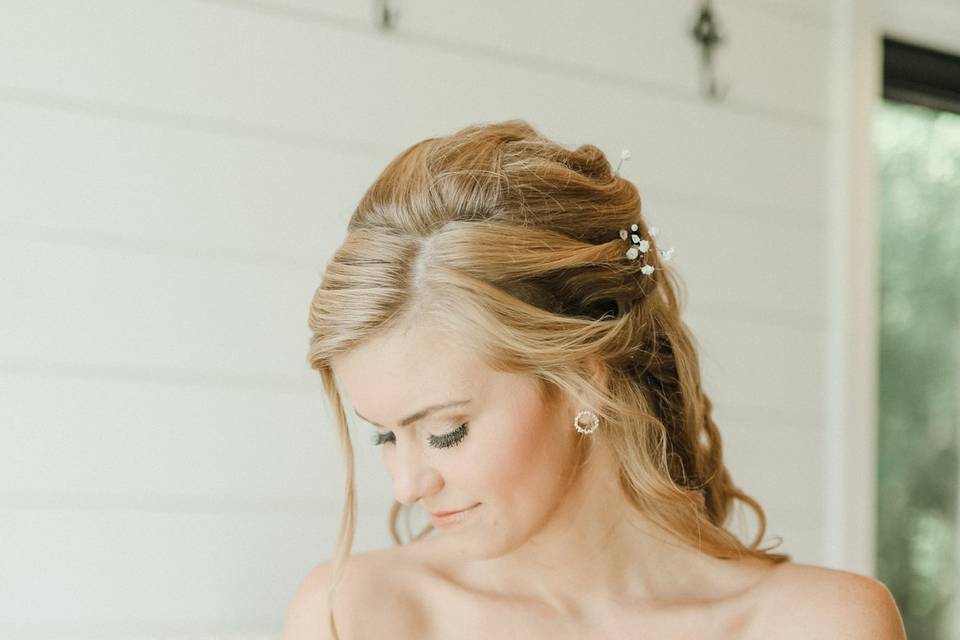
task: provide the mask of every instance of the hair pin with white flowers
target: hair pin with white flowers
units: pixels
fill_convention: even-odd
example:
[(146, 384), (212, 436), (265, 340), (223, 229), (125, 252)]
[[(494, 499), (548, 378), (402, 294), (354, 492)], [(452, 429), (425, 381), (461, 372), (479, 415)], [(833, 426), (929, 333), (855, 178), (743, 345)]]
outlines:
[[(621, 229), (619, 232), (621, 239), (625, 240), (629, 237), (632, 243), (625, 253), (626, 257), (630, 260), (634, 260), (638, 257), (640, 253), (646, 254), (649, 249), (650, 243), (648, 239), (641, 239), (637, 232), (639, 228), (637, 223), (630, 225), (630, 232), (626, 229)], [(669, 261), (673, 257), (674, 247), (667, 249), (658, 249), (658, 253), (664, 261)], [(624, 149), (621, 154), (620, 159), (616, 171), (618, 172), (623, 161), (631, 158), (630, 150)], [(652, 274), (656, 269), (651, 265), (646, 264), (640, 269), (643, 274), (648, 275)], [(651, 238), (656, 236), (659, 230), (655, 227), (649, 227), (649, 233)]]
[(624, 149), (621, 153), (620, 160), (618, 163), (616, 170), (615, 168), (615, 173), (619, 173), (620, 167), (622, 165), (623, 161), (631, 158), (630, 150)]

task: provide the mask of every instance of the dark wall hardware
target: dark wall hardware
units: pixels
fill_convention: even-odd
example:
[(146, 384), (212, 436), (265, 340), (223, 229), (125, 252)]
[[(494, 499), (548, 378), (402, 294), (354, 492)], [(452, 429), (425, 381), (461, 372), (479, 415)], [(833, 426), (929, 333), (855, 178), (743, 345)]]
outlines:
[(376, 26), (383, 31), (394, 30), (399, 19), (400, 12), (396, 0), (374, 0), (374, 14)]
[(719, 85), (716, 76), (713, 57), (714, 49), (725, 41), (725, 35), (721, 33), (712, 10), (710, 0), (703, 0), (697, 19), (690, 34), (701, 48), (701, 83), (703, 95), (709, 99), (720, 100), (726, 96), (729, 88), (729, 84)]

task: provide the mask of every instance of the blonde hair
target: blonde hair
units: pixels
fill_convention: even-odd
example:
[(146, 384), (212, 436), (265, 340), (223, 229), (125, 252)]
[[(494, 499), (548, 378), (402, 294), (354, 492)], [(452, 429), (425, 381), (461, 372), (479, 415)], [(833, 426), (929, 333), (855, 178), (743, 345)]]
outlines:
[[(309, 365), (318, 372), (334, 412), (346, 466), (346, 497), (337, 543), (329, 603), (353, 544), (356, 514), (353, 450), (346, 415), (329, 362), (374, 335), (409, 324), (429, 322), (451, 332), (495, 370), (526, 373), (535, 380), (545, 399), (564, 391), (598, 413), (602, 426), (591, 438), (604, 438), (619, 467), (619, 483), (627, 500), (650, 520), (701, 551), (718, 558), (751, 556), (777, 563), (791, 560), (789, 555), (758, 548), (767, 527), (762, 506), (736, 486), (724, 464), (720, 433), (711, 415), (712, 403), (702, 389), (697, 345), (680, 315), (677, 292), (683, 282), (661, 260), (642, 216), (638, 188), (615, 172), (601, 149), (587, 143), (571, 150), (545, 137), (522, 119), (466, 127), (451, 135), (419, 141), (391, 161), (361, 199), (349, 221), (347, 236), (328, 264), (310, 305)], [(748, 546), (724, 527), (737, 499), (756, 511), (760, 527)], [(643, 260), (628, 260), (619, 231), (635, 223), (652, 244), (644, 259), (656, 269), (650, 276), (639, 273)], [(395, 501), (388, 518), (394, 543), (403, 544), (396, 527), (400, 514), (410, 510)], [(589, 364), (599, 362), (605, 377), (600, 385)], [(331, 603), (329, 626), (338, 639)], [(429, 525), (412, 540), (424, 537), (433, 527)]]

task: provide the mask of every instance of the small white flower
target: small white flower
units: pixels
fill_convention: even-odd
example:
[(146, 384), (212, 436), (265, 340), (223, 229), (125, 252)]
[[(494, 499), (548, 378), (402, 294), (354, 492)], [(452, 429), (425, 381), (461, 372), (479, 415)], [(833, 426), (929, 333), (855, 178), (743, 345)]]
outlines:
[(638, 229), (638, 225), (634, 223), (634, 224), (631, 225), (630, 229), (633, 231), (637, 231)]
[(637, 248), (635, 247), (631, 247), (631, 248), (627, 250), (626, 255), (630, 260), (633, 260), (637, 258), (638, 254)]
[(658, 250), (662, 258), (667, 261), (671, 260), (672, 256), (674, 252), (674, 248), (672, 247), (666, 250)]
[(624, 149), (621, 153), (620, 157), (621, 159), (622, 160), (631, 158), (631, 154), (629, 150), (628, 149)]
[(641, 268), (641, 272), (646, 275), (649, 275), (654, 272), (655, 268), (653, 266), (649, 265), (645, 265)]
[(628, 236), (628, 233), (626, 229), (620, 229), (619, 234), (621, 239), (626, 240)]
[(639, 243), (640, 241), (640, 239), (638, 235), (636, 234), (632, 234), (631, 237), (633, 242), (635, 243)]
[(649, 248), (649, 241), (646, 240), (642, 240), (637, 246), (638, 250), (645, 253)]

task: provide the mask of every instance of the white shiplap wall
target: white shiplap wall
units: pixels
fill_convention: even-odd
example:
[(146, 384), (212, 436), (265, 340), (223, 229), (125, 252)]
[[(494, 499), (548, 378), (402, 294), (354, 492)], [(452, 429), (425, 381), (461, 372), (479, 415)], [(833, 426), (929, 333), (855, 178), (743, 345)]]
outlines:
[[(697, 2), (403, 2), (398, 31), (382, 34), (372, 25), (371, 3), (297, 0), (99, 0), (95, 2), (4, 0), (0, 3), (0, 427), (0, 637), (276, 637), (295, 585), (312, 564), (329, 556), (340, 514), (343, 469), (317, 381), (305, 364), (307, 304), (356, 200), (387, 161), (412, 142), (475, 122), (521, 117), (565, 144), (593, 142), (615, 159), (624, 147), (634, 155), (621, 172), (639, 184), (647, 216), (677, 253), (674, 262), (688, 286), (687, 318), (702, 346), (703, 367), (734, 478), (767, 508), (770, 532), (800, 562), (824, 561), (827, 334), (827, 261), (821, 259), (828, 225), (829, 83), (832, 17), (828, 0), (731, 0), (716, 6), (730, 39), (717, 55), (720, 78), (732, 84), (727, 101), (714, 105), (698, 96), (698, 51), (687, 34)], [(392, 490), (375, 454), (358, 436), (362, 508), (356, 550), (389, 545), (385, 523)]]

